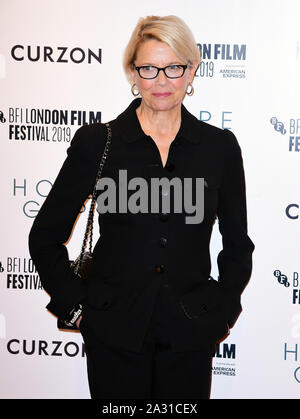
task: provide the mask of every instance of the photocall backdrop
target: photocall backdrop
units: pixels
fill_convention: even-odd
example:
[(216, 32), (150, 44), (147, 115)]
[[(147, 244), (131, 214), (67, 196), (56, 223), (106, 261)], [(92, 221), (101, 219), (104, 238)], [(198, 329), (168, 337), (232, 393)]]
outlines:
[[(1, 182), (0, 317), (0, 398), (89, 398), (85, 354), (80, 333), (57, 331), (55, 317), (45, 309), (50, 298), (43, 289), (28, 250), (28, 236), (32, 223), (51, 187), (66, 156), (66, 151), (75, 132), (82, 124), (113, 119), (126, 108), (133, 98), (122, 67), (122, 54), (138, 19), (150, 15), (179, 15), (190, 27), (202, 52), (203, 60), (194, 80), (195, 95), (185, 98), (184, 105), (199, 119), (234, 132), (242, 149), (246, 176), (249, 235), (256, 245), (252, 277), (242, 297), (243, 311), (229, 337), (219, 345), (213, 364), (212, 398), (299, 398), (300, 392), (300, 241), (300, 189), (299, 162), (300, 140), (300, 36), (299, 29), (300, 3), (296, 0), (217, 0), (203, 1), (159, 0), (126, 2), (119, 0), (50, 0), (40, 1), (0, 0), (0, 104)], [(68, 246), (70, 260), (79, 253), (86, 218), (83, 212)], [(211, 244), (212, 262), (212, 276), (217, 278), (216, 257), (221, 248), (221, 239), (216, 223)]]

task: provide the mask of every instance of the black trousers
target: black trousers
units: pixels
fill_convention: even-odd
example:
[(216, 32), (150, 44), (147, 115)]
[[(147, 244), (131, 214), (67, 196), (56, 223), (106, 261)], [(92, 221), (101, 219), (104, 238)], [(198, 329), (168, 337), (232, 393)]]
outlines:
[(169, 302), (166, 292), (162, 286), (155, 305), (150, 326), (144, 340), (143, 348), (140, 353), (128, 351), (118, 347), (99, 342), (86, 342), (88, 377), (91, 397), (95, 399), (208, 399), (210, 394), (212, 367), (212, 354), (204, 351), (173, 352), (164, 315), (166, 306)]

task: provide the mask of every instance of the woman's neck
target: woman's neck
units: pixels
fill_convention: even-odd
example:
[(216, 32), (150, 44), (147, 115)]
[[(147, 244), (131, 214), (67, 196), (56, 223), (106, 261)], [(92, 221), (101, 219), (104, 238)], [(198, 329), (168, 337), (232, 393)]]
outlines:
[(140, 106), (136, 110), (137, 116), (139, 120), (141, 126), (146, 135), (153, 135), (159, 138), (166, 137), (175, 137), (180, 127), (181, 121), (181, 105), (170, 110), (166, 111), (156, 111), (148, 107), (141, 102)]

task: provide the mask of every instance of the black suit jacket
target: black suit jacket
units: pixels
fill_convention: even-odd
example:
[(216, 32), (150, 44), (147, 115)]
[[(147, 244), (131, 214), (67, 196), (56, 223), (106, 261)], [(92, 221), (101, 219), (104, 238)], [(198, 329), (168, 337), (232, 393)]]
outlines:
[[(127, 180), (138, 177), (144, 178), (150, 188), (151, 178), (204, 178), (204, 220), (197, 224), (188, 224), (185, 219), (187, 212), (175, 213), (172, 204), (166, 213), (119, 213), (104, 213), (99, 215), (100, 237), (94, 249), (94, 256), (89, 278), (86, 283), (76, 277), (70, 269), (68, 253), (65, 245), (70, 235), (76, 219), (86, 199), (92, 192), (107, 133), (105, 124), (97, 123), (83, 126), (78, 129), (68, 150), (68, 155), (49, 194), (34, 221), (29, 238), (30, 253), (41, 278), (42, 285), (52, 298), (46, 307), (57, 316), (64, 318), (78, 302), (83, 301), (84, 308), (82, 326), (91, 336), (133, 351), (140, 351), (149, 322), (153, 306), (159, 287), (166, 287), (174, 303), (169, 314), (170, 331), (174, 335), (173, 349), (181, 351), (198, 349), (221, 338), (233, 324), (241, 311), (240, 296), (250, 277), (254, 246), (247, 234), (247, 220), (244, 173), (241, 151), (235, 136), (228, 130), (222, 130), (198, 120), (182, 104), (182, 120), (180, 130), (171, 144), (167, 162), (163, 168), (159, 151), (154, 141), (142, 131), (135, 111), (142, 99), (135, 99), (124, 112), (111, 122), (112, 142), (102, 176), (113, 178), (118, 186), (120, 169), (126, 170)], [(211, 264), (209, 248), (212, 229), (217, 219), (224, 247), (218, 256), (219, 281), (210, 278)], [(136, 191), (127, 191), (129, 197)]]

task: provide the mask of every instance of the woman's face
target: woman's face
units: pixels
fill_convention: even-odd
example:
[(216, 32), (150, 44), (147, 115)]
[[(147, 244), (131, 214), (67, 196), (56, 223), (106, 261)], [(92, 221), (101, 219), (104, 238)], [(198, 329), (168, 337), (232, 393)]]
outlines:
[[(145, 79), (141, 78), (136, 70), (132, 70), (132, 75), (134, 82), (138, 88), (143, 101), (145, 105), (155, 111), (164, 111), (173, 109), (177, 106), (181, 106), (188, 84), (192, 82), (197, 65), (192, 67), (188, 67), (181, 78), (171, 79), (166, 77), (163, 71), (160, 71), (155, 79)], [(142, 43), (138, 49), (136, 59), (134, 64), (138, 67), (148, 65), (159, 67), (165, 67), (169, 65), (176, 64), (186, 65), (187, 63), (178, 58), (172, 49), (166, 43), (155, 40), (149, 40)]]

